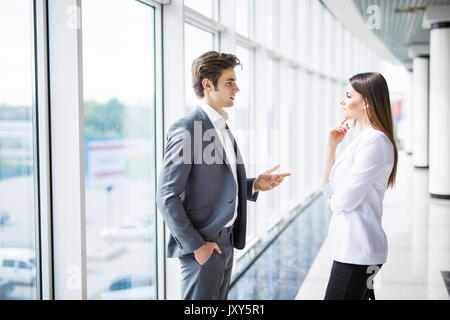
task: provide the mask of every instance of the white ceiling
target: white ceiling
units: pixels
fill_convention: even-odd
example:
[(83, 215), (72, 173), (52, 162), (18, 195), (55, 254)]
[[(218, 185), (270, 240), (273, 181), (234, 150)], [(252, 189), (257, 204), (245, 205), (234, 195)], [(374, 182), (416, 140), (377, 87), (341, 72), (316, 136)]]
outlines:
[[(423, 11), (419, 11), (415, 13), (404, 12), (398, 13), (394, 12), (396, 8), (426, 7), (430, 5), (450, 5), (450, 0), (322, 0), (322, 2), (340, 22), (369, 47), (376, 51), (380, 56), (393, 63), (400, 63), (409, 68), (411, 63), (411, 59), (408, 55), (408, 48), (414, 46), (425, 46), (429, 45), (429, 34), (430, 30), (422, 28)], [(380, 23), (379, 28), (369, 28), (367, 22), (374, 18), (374, 11), (368, 11), (370, 6), (375, 6), (379, 11)]]

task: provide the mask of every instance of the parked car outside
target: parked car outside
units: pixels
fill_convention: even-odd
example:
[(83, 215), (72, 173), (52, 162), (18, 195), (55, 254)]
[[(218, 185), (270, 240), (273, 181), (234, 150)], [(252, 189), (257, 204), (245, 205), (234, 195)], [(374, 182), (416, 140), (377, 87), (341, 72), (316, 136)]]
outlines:
[(32, 286), (35, 284), (36, 278), (35, 254), (34, 250), (26, 248), (0, 248), (0, 278), (6, 279), (16, 284), (23, 284)]

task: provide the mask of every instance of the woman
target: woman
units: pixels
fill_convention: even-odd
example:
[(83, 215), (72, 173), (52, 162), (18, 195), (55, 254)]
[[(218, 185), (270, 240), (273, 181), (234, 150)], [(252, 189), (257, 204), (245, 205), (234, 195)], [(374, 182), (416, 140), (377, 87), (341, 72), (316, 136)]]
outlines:
[[(362, 73), (351, 77), (342, 101), (344, 120), (329, 131), (325, 167), (322, 180), (322, 190), (333, 213), (329, 228), (329, 240), (332, 257), (334, 260), (326, 292), (325, 299), (375, 299), (372, 284), (373, 277), (386, 261), (387, 255), (387, 239), (381, 225), (383, 196), (388, 186), (392, 187), (395, 183), (398, 154), (394, 136), (394, 131), (388, 87), (384, 77), (378, 73)], [(336, 147), (341, 143), (350, 127), (344, 122), (352, 120), (359, 125), (361, 133), (344, 151), (335, 162)]]

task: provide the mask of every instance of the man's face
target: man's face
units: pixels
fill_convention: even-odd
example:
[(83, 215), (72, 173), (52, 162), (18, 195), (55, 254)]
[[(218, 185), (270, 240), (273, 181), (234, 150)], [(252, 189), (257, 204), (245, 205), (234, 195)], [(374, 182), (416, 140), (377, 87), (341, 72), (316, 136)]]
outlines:
[(224, 108), (233, 106), (236, 94), (236, 93), (240, 91), (236, 83), (236, 77), (234, 69), (230, 68), (223, 71), (217, 83), (217, 87), (214, 89), (212, 82), (208, 80), (210, 86), (210, 90), (206, 89), (206, 93), (209, 97), (210, 101), (217, 106)]

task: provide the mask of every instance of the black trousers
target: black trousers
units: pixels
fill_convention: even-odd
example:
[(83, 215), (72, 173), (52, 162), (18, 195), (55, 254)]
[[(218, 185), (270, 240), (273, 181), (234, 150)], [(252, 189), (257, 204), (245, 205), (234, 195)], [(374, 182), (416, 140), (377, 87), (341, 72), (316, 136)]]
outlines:
[(330, 277), (325, 296), (325, 300), (370, 300), (368, 299), (375, 300), (375, 297), (373, 287), (373, 279), (375, 275), (380, 269), (382, 265), (359, 265), (343, 263), (334, 261), (332, 267)]

